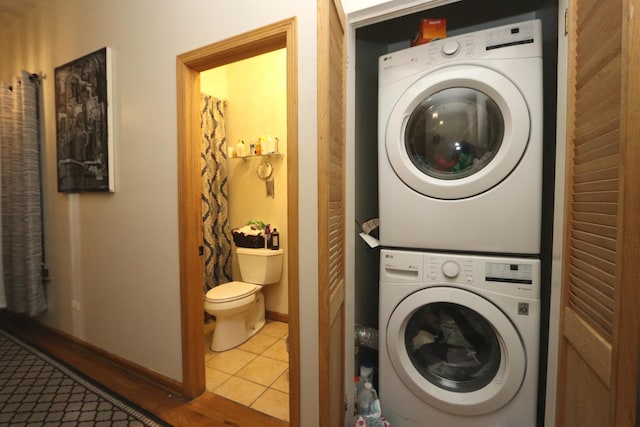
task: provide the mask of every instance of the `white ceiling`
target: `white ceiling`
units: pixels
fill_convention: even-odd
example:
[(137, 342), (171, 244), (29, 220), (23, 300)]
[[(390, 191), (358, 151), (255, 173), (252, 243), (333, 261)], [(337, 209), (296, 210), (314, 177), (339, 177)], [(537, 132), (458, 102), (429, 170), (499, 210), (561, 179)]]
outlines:
[(43, 0), (0, 0), (0, 29), (7, 27), (11, 25), (27, 11), (35, 7)]

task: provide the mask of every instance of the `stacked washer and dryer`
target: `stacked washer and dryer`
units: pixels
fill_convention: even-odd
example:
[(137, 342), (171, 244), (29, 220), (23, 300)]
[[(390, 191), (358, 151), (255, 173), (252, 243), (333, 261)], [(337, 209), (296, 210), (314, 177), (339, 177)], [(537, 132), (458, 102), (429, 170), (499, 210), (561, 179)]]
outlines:
[(536, 425), (540, 312), (540, 248), (542, 193), (542, 44), (540, 20), (533, 20), (451, 37), (381, 56), (379, 60), (379, 207), (381, 245), (379, 331), (379, 391), (383, 413), (395, 427), (489, 427), (507, 426), (532, 427)]

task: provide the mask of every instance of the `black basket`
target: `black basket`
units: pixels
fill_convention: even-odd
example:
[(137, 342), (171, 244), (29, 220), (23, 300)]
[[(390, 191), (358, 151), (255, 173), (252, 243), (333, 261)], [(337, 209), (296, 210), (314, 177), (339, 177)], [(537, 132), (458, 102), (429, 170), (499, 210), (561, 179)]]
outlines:
[(243, 233), (232, 232), (234, 242), (237, 247), (250, 248), (265, 248), (265, 241), (264, 236), (260, 235), (246, 235)]

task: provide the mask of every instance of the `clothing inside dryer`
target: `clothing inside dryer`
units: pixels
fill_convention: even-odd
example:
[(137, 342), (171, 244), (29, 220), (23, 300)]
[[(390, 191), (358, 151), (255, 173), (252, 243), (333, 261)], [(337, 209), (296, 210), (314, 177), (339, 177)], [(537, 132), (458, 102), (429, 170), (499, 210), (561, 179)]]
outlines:
[(405, 333), (405, 344), (407, 353), (414, 366), (423, 377), (432, 383), (444, 389), (459, 392), (468, 392), (478, 390), (492, 381), (500, 366), (501, 354), (499, 343), (494, 329), (484, 317), (469, 308), (454, 303), (438, 302), (425, 305), (414, 313), (408, 322)]
[(474, 174), (490, 163), (500, 147), (504, 136), (504, 120), (501, 112), (494, 100), (479, 90), (462, 87), (455, 87), (442, 90), (433, 94), (419, 104), (409, 117), (405, 132), (405, 145), (407, 153), (413, 163), (421, 172), (439, 179), (458, 179)]

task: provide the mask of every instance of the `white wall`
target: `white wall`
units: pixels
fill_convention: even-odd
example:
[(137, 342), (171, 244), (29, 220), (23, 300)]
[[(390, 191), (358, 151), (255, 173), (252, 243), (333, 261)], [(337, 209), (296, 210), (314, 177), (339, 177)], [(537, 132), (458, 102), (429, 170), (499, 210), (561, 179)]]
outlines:
[(456, 2), (462, 0), (342, 0), (343, 9), (351, 25), (358, 27), (386, 20), (392, 18), (407, 15), (415, 12), (432, 8), (446, 4)]
[[(299, 100), (299, 122), (300, 238), (302, 242), (317, 242), (316, 87), (316, 2), (291, 0), (214, 2), (202, 0), (171, 1), (167, 0), (46, 0), (25, 18), (0, 34), (0, 78), (5, 80), (22, 69), (43, 73), (43, 134), (45, 223), (48, 263), (53, 280), (48, 286), (49, 311), (40, 318), (44, 323), (165, 376), (181, 381), (182, 375), (179, 289), (176, 112), (176, 56), (208, 44), (293, 16), (297, 16)], [(115, 163), (116, 190), (114, 194), (87, 194), (65, 195), (57, 192), (56, 177), (54, 89), (54, 68), (105, 46), (113, 50)], [(315, 244), (305, 244), (300, 254), (300, 309), (301, 351), (302, 413), (312, 426), (317, 418), (317, 249)], [(80, 301), (80, 312), (71, 312), (71, 298)]]

